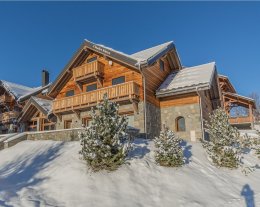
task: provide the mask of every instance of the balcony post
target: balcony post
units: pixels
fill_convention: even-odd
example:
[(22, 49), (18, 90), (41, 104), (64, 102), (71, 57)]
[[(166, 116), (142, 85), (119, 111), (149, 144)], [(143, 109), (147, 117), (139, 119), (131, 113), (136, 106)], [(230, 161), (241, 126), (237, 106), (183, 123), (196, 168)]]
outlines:
[(254, 127), (253, 113), (252, 105), (250, 103), (249, 106), (249, 116), (251, 124), (251, 129), (255, 128)]

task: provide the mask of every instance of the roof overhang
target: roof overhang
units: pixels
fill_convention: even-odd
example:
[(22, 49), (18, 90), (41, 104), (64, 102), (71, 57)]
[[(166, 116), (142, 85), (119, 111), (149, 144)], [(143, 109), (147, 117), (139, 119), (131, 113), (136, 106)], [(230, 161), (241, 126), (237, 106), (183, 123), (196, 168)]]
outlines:
[(206, 83), (207, 84), (202, 84), (195, 86), (190, 86), (182, 88), (170, 89), (172, 90), (158, 91), (156, 92), (156, 96), (157, 98), (161, 98), (175, 95), (179, 95), (189, 93), (201, 91), (205, 90), (209, 90), (210, 88), (210, 84)]
[(20, 122), (23, 122), (29, 119), (38, 111), (39, 111), (45, 115), (45, 116), (49, 116), (48, 115), (49, 112), (45, 110), (42, 106), (37, 103), (33, 97), (30, 98), (30, 99), (25, 105), (21, 113), (18, 118), (19, 123)]
[(50, 87), (51, 85), (51, 83), (47, 84), (49, 85), (44, 86), (37, 90), (33, 91), (33, 92), (20, 97), (18, 100), (19, 103), (23, 102), (33, 96), (37, 95), (43, 91), (44, 90)]
[(173, 43), (170, 44), (162, 50), (147, 60), (144, 61), (133, 58), (131, 56), (100, 44), (96, 44), (88, 40), (84, 40), (80, 47), (73, 56), (53, 83), (49, 90), (48, 96), (54, 98), (61, 89), (61, 87), (59, 87), (60, 83), (64, 83), (69, 80), (72, 76), (72, 71), (71, 73), (72, 68), (76, 67), (82, 63), (88, 54), (95, 52), (110, 58), (113, 60), (120, 62), (136, 70), (142, 69), (148, 67), (156, 62), (159, 58), (163, 56), (167, 53), (172, 51), (173, 54), (171, 54), (174, 60), (172, 61), (176, 61), (179, 69), (181, 68), (180, 60), (174, 45)]
[(223, 93), (224, 97), (229, 97), (234, 99), (238, 101), (242, 101), (242, 102), (251, 104), (255, 110), (256, 107), (255, 102), (255, 100), (254, 99), (240, 95), (235, 93), (225, 92)]

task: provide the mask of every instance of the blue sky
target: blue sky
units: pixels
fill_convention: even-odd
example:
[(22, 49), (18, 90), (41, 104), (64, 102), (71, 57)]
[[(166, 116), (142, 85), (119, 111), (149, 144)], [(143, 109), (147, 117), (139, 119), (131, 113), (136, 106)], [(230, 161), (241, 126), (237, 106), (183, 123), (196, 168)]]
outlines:
[(174, 41), (184, 66), (192, 66), (216, 60), (218, 72), (229, 76), (237, 91), (245, 96), (254, 91), (260, 93), (260, 2), (134, 2), (0, 2), (0, 78), (30, 86), (36, 86), (41, 84), (41, 70), (46, 67), (50, 72), (53, 81), (69, 60), (85, 38), (95, 42), (100, 43), (129, 54), (170, 40)]

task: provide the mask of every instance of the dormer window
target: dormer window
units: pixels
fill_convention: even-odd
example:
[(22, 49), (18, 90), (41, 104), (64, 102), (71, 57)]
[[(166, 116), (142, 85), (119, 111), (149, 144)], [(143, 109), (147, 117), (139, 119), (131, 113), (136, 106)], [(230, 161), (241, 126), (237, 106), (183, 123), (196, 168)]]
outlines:
[(97, 83), (86, 86), (86, 92), (89, 92), (97, 89), (97, 84), (95, 84)]
[(164, 61), (160, 60), (159, 59), (160, 70), (163, 71), (164, 71)]
[(97, 60), (97, 56), (87, 59), (87, 63), (89, 63), (93, 62)]
[(67, 97), (74, 96), (74, 90), (71, 90), (67, 91), (65, 96)]
[(112, 85), (115, 85), (120, 84), (125, 82), (125, 76), (123, 76), (116, 78), (112, 79)]

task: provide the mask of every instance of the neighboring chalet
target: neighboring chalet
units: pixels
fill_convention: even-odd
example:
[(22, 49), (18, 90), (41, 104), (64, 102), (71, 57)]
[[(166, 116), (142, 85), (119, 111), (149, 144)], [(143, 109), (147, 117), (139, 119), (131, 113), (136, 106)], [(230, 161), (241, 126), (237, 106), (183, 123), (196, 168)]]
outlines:
[[(222, 98), (223, 106), (227, 114), (231, 115), (230, 116), (229, 122), (238, 128), (247, 129), (245, 128), (249, 129), (254, 127), (254, 119), (253, 110), (257, 108), (256, 107), (254, 99), (237, 94), (237, 93), (235, 89), (231, 83), (228, 77), (223, 75), (219, 75), (219, 84), (222, 96)], [(239, 112), (238, 110), (238, 115), (234, 114), (235, 113), (231, 114), (231, 111), (235, 109), (240, 110)], [(242, 114), (241, 114), (241, 110), (243, 110), (242, 112), (247, 112)]]
[[(33, 88), (18, 84), (9, 82), (2, 80), (0, 80), (0, 134), (2, 134), (21, 131), (22, 130), (21, 125), (18, 120), (18, 116), (19, 117), (24, 106), (30, 98), (30, 97), (35, 96), (40, 97), (44, 97), (47, 92), (47, 90), (50, 85), (46, 84), (39, 87)], [(47, 73), (46, 70), (45, 73)]]

